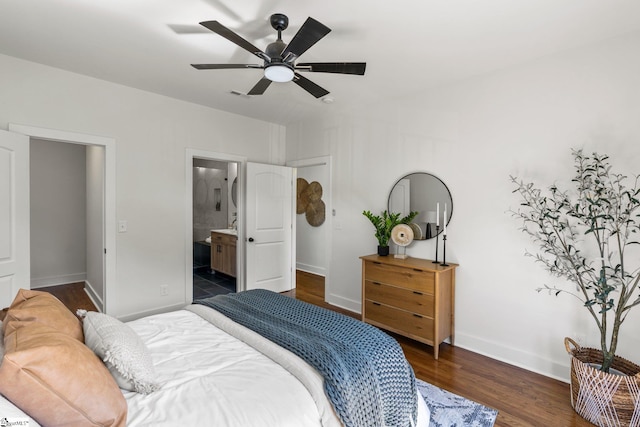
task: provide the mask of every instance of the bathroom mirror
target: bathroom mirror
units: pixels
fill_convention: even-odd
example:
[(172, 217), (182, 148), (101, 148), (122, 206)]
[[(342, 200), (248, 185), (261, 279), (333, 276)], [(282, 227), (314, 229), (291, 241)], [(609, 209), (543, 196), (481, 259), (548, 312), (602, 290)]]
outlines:
[(233, 205), (237, 207), (237, 176), (232, 183), (231, 193), (231, 197), (233, 204)]
[(400, 212), (402, 217), (413, 211), (418, 211), (418, 215), (413, 219), (414, 240), (424, 240), (435, 237), (444, 230), (444, 220), (448, 224), (451, 218), (453, 209), (452, 197), (447, 187), (442, 180), (431, 174), (423, 172), (416, 172), (407, 175), (399, 179), (393, 186), (388, 199), (388, 212)]

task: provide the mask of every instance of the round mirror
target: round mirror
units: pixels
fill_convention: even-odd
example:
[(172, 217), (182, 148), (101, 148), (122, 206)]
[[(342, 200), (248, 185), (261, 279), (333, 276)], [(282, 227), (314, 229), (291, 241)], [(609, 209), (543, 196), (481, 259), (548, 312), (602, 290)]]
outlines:
[(441, 180), (432, 174), (421, 172), (417, 172), (406, 175), (397, 181), (390, 192), (388, 202), (388, 212), (393, 213), (400, 212), (402, 217), (416, 210), (418, 214), (413, 220), (411, 226), (414, 231), (414, 240), (424, 240), (435, 237), (443, 231), (445, 220), (448, 225), (451, 218), (453, 209), (452, 198), (448, 188)]
[(237, 206), (237, 176), (232, 183), (231, 194), (231, 198), (234, 206)]

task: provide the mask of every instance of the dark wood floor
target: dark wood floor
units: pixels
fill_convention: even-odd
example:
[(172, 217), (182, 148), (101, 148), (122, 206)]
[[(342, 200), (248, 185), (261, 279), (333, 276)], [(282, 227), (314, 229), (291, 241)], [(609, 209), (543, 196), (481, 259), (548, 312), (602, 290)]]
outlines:
[[(592, 425), (574, 412), (570, 405), (568, 384), (456, 347), (442, 343), (438, 360), (433, 360), (433, 347), (399, 336), (394, 335), (402, 347), (418, 378), (438, 386), (449, 391), (496, 409), (499, 411), (495, 426), (502, 427), (537, 426), (554, 427), (579, 427)], [(324, 278), (298, 271), (296, 289), (285, 294), (307, 302), (334, 310), (358, 319), (359, 314), (332, 306), (324, 302)], [(96, 309), (80, 284), (67, 285), (40, 289), (50, 291), (75, 312), (77, 308)]]
[[(398, 340), (415, 372), (416, 377), (454, 393), (483, 404), (499, 411), (495, 426), (502, 427), (537, 426), (554, 427), (580, 427), (593, 425), (575, 413), (570, 404), (570, 393), (568, 384), (456, 347), (443, 343), (440, 348), (439, 359), (433, 360), (433, 347), (396, 335), (391, 334)], [(298, 271), (296, 290), (288, 292), (290, 296), (343, 313), (359, 319), (361, 315), (328, 305), (324, 300), (324, 282), (322, 277)]]

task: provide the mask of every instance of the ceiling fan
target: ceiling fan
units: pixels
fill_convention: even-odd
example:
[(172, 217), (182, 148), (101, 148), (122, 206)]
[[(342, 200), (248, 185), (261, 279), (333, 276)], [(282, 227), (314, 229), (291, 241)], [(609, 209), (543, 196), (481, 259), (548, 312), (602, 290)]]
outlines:
[(332, 30), (309, 16), (288, 44), (282, 41), (281, 34), (288, 26), (288, 16), (279, 13), (271, 15), (270, 20), (271, 25), (278, 33), (277, 40), (269, 44), (263, 51), (217, 21), (206, 21), (199, 24), (227, 39), (263, 60), (263, 64), (190, 64), (198, 70), (219, 69), (238, 69), (251, 68), (264, 70), (264, 77), (246, 94), (251, 95), (262, 95), (272, 82), (287, 82), (292, 81), (318, 99), (330, 92), (299, 74), (298, 71), (364, 75), (366, 66), (365, 62), (342, 62), (294, 63), (300, 56)]

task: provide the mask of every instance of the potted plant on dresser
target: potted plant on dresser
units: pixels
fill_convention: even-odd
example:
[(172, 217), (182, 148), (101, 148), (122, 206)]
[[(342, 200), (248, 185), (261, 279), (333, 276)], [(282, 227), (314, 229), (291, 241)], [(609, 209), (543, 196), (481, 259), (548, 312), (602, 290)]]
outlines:
[(387, 210), (383, 210), (380, 215), (375, 215), (368, 211), (363, 211), (363, 215), (369, 219), (375, 228), (375, 236), (378, 241), (378, 255), (385, 256), (389, 254), (389, 241), (392, 230), (397, 224), (408, 224), (413, 220), (418, 213), (417, 211), (411, 212), (404, 217), (400, 218), (401, 213), (388, 213)]
[(517, 186), (513, 193), (520, 193), (521, 207), (512, 214), (523, 221), (522, 230), (540, 246), (540, 252), (536, 254), (526, 253), (537, 260), (554, 276), (567, 279), (567, 288), (546, 285), (538, 289), (556, 295), (565, 293), (577, 298), (598, 327), (600, 335), (600, 349), (582, 348), (570, 338), (565, 338), (565, 347), (571, 356), (571, 404), (581, 416), (599, 426), (640, 426), (640, 367), (616, 355), (621, 328), (630, 310), (640, 304), (638, 286), (640, 279), (639, 247), (640, 229), (640, 190), (637, 177), (628, 188), (626, 176), (612, 172), (608, 156), (596, 154), (584, 155), (582, 150), (573, 150), (575, 174), (571, 182), (576, 185), (573, 191), (564, 191), (553, 184), (545, 191), (512, 176), (511, 181)]

